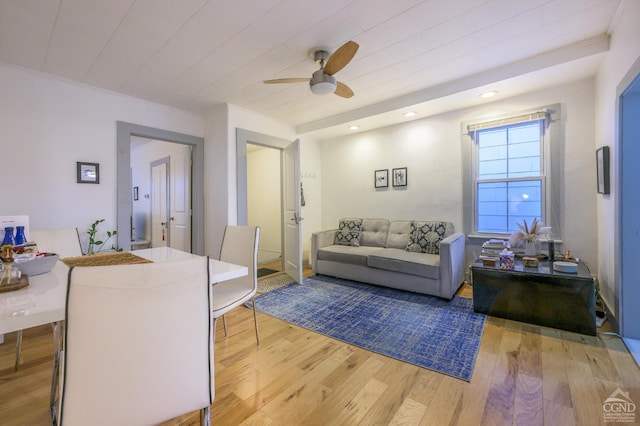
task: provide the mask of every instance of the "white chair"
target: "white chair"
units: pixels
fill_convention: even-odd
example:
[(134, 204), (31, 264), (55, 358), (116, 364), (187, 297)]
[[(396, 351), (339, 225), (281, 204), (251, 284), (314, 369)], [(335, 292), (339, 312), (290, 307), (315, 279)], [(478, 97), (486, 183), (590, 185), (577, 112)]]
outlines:
[(248, 276), (213, 284), (213, 312), (212, 310), (214, 334), (217, 320), (222, 316), (223, 320), (225, 335), (227, 335), (227, 328), (225, 314), (236, 307), (252, 299), (255, 330), (257, 344), (259, 344), (259, 336), (255, 301), (254, 297), (257, 289), (257, 256), (260, 232), (260, 228), (255, 226), (226, 226), (220, 256), (220, 260), (248, 267)]
[(211, 319), (211, 290), (207, 256), (177, 261), (129, 265), (70, 268), (65, 323), (63, 336), (57, 417), (59, 425), (145, 425), (156, 424), (192, 411), (201, 410), (201, 423), (209, 425), (210, 407), (214, 397), (213, 333)]
[(58, 254), (60, 258), (82, 256), (83, 254), (81, 247), (77, 228), (66, 228), (64, 229), (37, 231), (30, 231), (29, 236), (29, 240), (37, 243), (39, 251), (44, 252), (50, 252)]
[[(37, 243), (39, 252), (49, 252), (58, 254), (60, 258), (69, 257), (82, 256), (83, 254), (81, 247), (77, 228), (64, 228), (55, 230), (33, 231), (29, 231), (29, 240)], [(16, 355), (14, 367), (14, 371), (18, 370), (20, 362), (23, 331), (19, 329), (16, 336)]]

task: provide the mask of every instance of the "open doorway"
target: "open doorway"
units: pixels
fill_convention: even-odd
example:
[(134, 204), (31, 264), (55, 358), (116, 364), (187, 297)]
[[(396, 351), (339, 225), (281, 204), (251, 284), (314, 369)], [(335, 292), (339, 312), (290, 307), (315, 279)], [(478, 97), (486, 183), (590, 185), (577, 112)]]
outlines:
[[(136, 194), (132, 182), (132, 166), (131, 159), (132, 139), (141, 138), (172, 143), (176, 146), (188, 147), (190, 152), (189, 159), (191, 170), (190, 178), (191, 186), (190, 197), (191, 213), (191, 253), (204, 255), (204, 138), (123, 122), (117, 122), (117, 218), (118, 244), (125, 250), (131, 250), (131, 237), (133, 236), (132, 223), (133, 202)], [(145, 196), (138, 188), (138, 198)], [(149, 169), (147, 164), (147, 174)]]
[(136, 137), (132, 137), (131, 170), (133, 195), (131, 248), (168, 247), (191, 253), (191, 176), (192, 148), (187, 145)]
[(260, 226), (261, 230), (258, 252), (258, 275), (263, 276), (283, 271), (282, 241), (283, 237), (282, 224), (282, 186), (281, 177), (282, 173), (281, 150), (273, 147), (247, 143), (247, 224), (251, 226)]
[(281, 267), (284, 272), (297, 282), (302, 282), (302, 231), (300, 175), (300, 140), (291, 141), (238, 128), (236, 132), (237, 178), (237, 225), (245, 225), (249, 223), (248, 192), (248, 146), (253, 145), (268, 148), (272, 148), (279, 152), (280, 159), (281, 205), (281, 236), (282, 258)]

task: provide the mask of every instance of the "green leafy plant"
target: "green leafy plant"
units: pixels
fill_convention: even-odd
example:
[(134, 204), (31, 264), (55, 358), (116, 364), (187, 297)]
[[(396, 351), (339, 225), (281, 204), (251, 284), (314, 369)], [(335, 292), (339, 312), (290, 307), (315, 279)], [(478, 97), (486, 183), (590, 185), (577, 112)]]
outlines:
[[(87, 254), (94, 254), (100, 252), (104, 249), (105, 244), (113, 237), (117, 236), (117, 231), (115, 230), (106, 232), (107, 238), (103, 240), (96, 240), (96, 236), (98, 229), (99, 224), (105, 221), (105, 219), (101, 219), (95, 221), (89, 228), (87, 231), (89, 238), (89, 242), (87, 250)], [(111, 244), (110, 250), (117, 251), (122, 251), (122, 249), (115, 244)]]

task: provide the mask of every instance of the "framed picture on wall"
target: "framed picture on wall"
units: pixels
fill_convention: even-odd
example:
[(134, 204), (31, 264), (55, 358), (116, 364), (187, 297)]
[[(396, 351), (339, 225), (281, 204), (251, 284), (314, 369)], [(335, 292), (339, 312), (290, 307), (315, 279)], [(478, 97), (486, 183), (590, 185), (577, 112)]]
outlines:
[(596, 150), (597, 170), (597, 192), (601, 194), (610, 194), (609, 167), (609, 146), (604, 146)]
[(99, 163), (77, 162), (77, 183), (84, 183), (99, 184)]
[(394, 168), (392, 171), (392, 185), (395, 187), (403, 187), (407, 186), (407, 168), (405, 167), (403, 168)]
[(385, 170), (376, 170), (375, 173), (374, 180), (374, 184), (375, 188), (383, 188), (388, 187), (388, 169), (383, 169)]

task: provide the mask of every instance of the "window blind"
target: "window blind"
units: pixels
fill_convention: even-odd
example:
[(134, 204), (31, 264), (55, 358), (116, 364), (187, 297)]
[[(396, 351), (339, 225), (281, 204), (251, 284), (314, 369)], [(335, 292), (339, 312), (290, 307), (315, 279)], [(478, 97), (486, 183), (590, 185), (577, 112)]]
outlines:
[(519, 123), (536, 120), (545, 119), (547, 112), (545, 111), (538, 111), (516, 116), (512, 116), (500, 119), (477, 123), (469, 124), (467, 128), (469, 134), (472, 134), (476, 131), (493, 127), (497, 127)]

